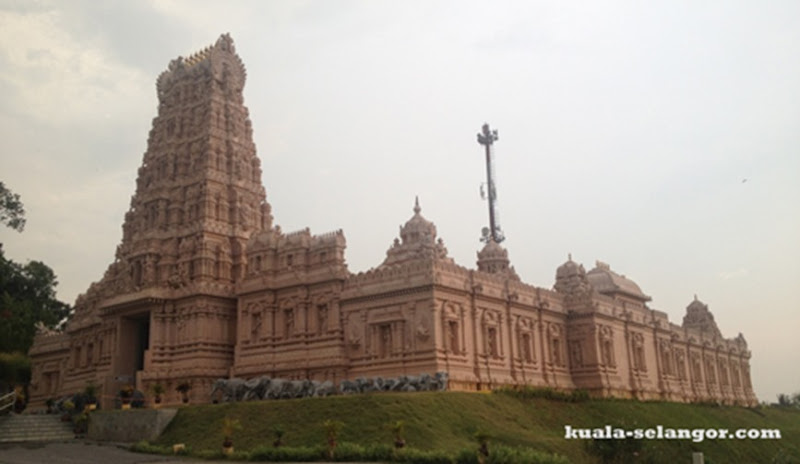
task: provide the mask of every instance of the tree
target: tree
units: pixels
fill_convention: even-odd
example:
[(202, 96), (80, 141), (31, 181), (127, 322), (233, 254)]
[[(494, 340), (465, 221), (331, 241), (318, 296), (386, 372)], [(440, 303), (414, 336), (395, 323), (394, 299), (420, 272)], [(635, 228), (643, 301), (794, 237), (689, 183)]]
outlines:
[[(24, 265), (19, 264), (5, 258), (1, 243), (0, 245), (0, 352), (16, 352), (26, 353), (32, 344), (36, 329), (36, 324), (41, 321), (46, 327), (53, 328), (68, 315), (70, 309), (68, 305), (56, 299), (55, 290), (57, 283), (56, 276), (52, 269), (40, 261), (31, 261)], [(24, 208), (19, 196), (8, 189), (0, 181), (0, 222), (22, 233), (25, 225)]]
[(55, 288), (58, 282), (52, 269), (40, 261), (31, 261), (24, 265), (5, 258), (2, 248), (0, 248), (0, 352), (27, 352), (32, 344), (36, 329), (35, 324), (40, 321), (47, 327), (54, 327), (69, 314), (70, 306), (56, 299)]
[(23, 232), (26, 221), (25, 216), (25, 210), (18, 194), (14, 193), (6, 187), (2, 181), (0, 181), (0, 223), (4, 224), (19, 232)]
[(789, 408), (793, 407), (800, 408), (800, 392), (797, 392), (791, 395), (782, 393), (777, 395), (778, 401), (777, 406), (782, 407)]

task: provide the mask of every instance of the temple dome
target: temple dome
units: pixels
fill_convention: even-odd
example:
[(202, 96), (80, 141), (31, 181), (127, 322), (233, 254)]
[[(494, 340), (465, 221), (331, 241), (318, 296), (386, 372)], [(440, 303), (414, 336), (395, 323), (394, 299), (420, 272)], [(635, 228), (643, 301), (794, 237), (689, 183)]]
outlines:
[(484, 260), (508, 260), (508, 251), (498, 244), (493, 240), (489, 240), (482, 250), (478, 252), (478, 257), (479, 261)]
[(573, 261), (570, 253), (567, 261), (556, 269), (556, 280), (554, 288), (557, 292), (564, 294), (573, 299), (579, 299), (587, 296), (591, 294), (592, 288), (587, 279), (584, 266)]
[(686, 307), (686, 314), (683, 319), (683, 327), (685, 328), (698, 329), (702, 331), (710, 332), (716, 336), (721, 337), (720, 331), (714, 319), (713, 315), (708, 308), (708, 306), (698, 299), (695, 294), (694, 300)]
[(599, 293), (611, 296), (619, 294), (638, 300), (644, 303), (652, 299), (643, 293), (639, 286), (633, 281), (612, 271), (609, 265), (597, 260), (595, 268), (589, 271), (586, 275), (587, 279), (593, 288)]
[(708, 311), (708, 306), (698, 299), (695, 294), (693, 301), (687, 306), (687, 313), (700, 313)]
[(584, 266), (573, 261), (571, 255), (569, 255), (568, 260), (563, 264), (557, 268), (556, 275), (556, 280), (567, 278), (578, 275), (585, 275), (586, 273)]
[(448, 252), (441, 237), (437, 241), (437, 230), (433, 222), (429, 221), (422, 216), (418, 198), (415, 198), (414, 214), (400, 229), (400, 239), (396, 239), (393, 245), (387, 251), (387, 257), (379, 267), (385, 267), (400, 264), (411, 260), (422, 259), (444, 260), (452, 263), (452, 259), (447, 256)]
[(415, 199), (414, 214), (400, 229), (400, 235), (403, 244), (409, 244), (421, 242), (434, 244), (437, 233), (436, 226), (421, 215), (421, 209), (419, 203), (418, 197)]
[(508, 251), (490, 238), (482, 250), (477, 253), (478, 260), (477, 263), (478, 270), (493, 274), (504, 274), (515, 280), (520, 280), (514, 269), (510, 264), (508, 256)]

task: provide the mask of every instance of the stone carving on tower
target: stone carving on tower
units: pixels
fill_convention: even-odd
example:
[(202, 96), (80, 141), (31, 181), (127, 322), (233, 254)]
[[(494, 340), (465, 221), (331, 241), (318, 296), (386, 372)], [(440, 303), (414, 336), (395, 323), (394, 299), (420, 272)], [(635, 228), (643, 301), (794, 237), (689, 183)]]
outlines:
[(158, 114), (154, 120), (129, 210), (125, 215), (122, 242), (117, 249), (115, 259), (100, 283), (107, 298), (155, 287), (186, 294), (196, 287), (213, 288), (216, 293), (231, 294), (234, 283), (242, 277), (246, 264), (243, 249), (253, 231), (272, 228), (272, 216), (261, 181), (261, 169), (252, 138), (252, 128), (242, 95), (246, 72), (229, 35), (225, 34), (213, 45), (187, 58), (174, 59), (157, 80)]
[[(232, 328), (236, 320), (236, 286), (243, 279), (247, 264), (245, 248), (251, 235), (262, 230), (272, 230), (272, 215), (261, 180), (261, 167), (252, 138), (252, 127), (243, 99), (246, 71), (227, 33), (209, 47), (189, 57), (175, 59), (157, 79), (158, 113), (152, 124), (129, 210), (125, 213), (121, 241), (103, 277), (76, 300), (75, 309), (63, 335), (71, 337), (55, 343), (55, 336), (35, 346), (31, 353), (46, 352), (56, 346), (68, 346), (66, 366), (94, 371), (97, 382), (110, 392), (126, 382), (144, 388), (156, 381), (170, 385), (179, 378), (200, 386), (214, 376), (227, 375), (235, 341)], [(74, 376), (63, 375), (63, 390), (78, 389), (85, 380), (77, 370)], [(175, 354), (189, 348), (206, 361), (201, 365)], [(131, 353), (119, 359), (113, 353)], [(214, 349), (198, 347), (200, 341)]]

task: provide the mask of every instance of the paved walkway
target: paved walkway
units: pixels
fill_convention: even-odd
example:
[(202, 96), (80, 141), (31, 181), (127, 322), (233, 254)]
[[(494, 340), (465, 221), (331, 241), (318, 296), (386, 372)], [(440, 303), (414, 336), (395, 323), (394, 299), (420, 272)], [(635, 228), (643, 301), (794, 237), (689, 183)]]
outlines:
[(74, 441), (76, 442), (48, 443), (23, 443), (0, 446), (0, 464), (70, 464), (93, 463), (134, 464), (159, 462), (165, 464), (169, 458), (157, 456), (134, 453), (114, 445), (98, 444), (91, 442)]
[(117, 445), (104, 443), (77, 440), (72, 442), (37, 444), (29, 443), (0, 446), (0, 464), (84, 464), (88, 463), (139, 464), (151, 463), (166, 464), (189, 464), (193, 463), (214, 464), (230, 464), (230, 461), (209, 461), (186, 458), (178, 458), (136, 453), (127, 450)]

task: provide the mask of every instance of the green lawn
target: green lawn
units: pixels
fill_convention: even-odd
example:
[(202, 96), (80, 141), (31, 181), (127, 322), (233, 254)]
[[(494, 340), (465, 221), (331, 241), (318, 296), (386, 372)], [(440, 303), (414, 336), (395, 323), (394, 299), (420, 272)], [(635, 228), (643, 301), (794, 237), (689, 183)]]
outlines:
[(654, 427), (736, 429), (743, 428), (780, 429), (781, 440), (706, 440), (698, 444), (688, 440), (641, 440), (640, 462), (671, 463), (691, 462), (691, 451), (704, 451), (707, 463), (748, 462), (771, 462), (776, 457), (789, 457), (784, 462), (800, 462), (800, 411), (771, 408), (753, 409), (670, 403), (614, 400), (592, 400), (575, 403), (539, 398), (522, 399), (503, 393), (488, 394), (448, 392), (444, 393), (389, 393), (183, 407), (156, 444), (184, 443), (194, 449), (218, 450), (223, 440), (221, 426), (224, 417), (238, 418), (243, 428), (234, 435), (236, 450), (248, 450), (273, 442), (273, 427), (278, 425), (286, 431), (282, 441), (288, 446), (318, 446), (324, 443), (322, 423), (329, 419), (341, 421), (345, 424), (338, 441), (366, 445), (378, 443), (392, 444), (392, 437), (387, 423), (400, 420), (405, 421), (407, 446), (422, 449), (436, 449), (455, 453), (462, 449), (476, 447), (473, 435), (480, 430), (492, 435), (491, 443), (528, 447), (565, 456), (573, 463), (599, 462), (586, 451), (587, 440), (565, 440), (565, 425), (576, 427), (600, 427), (607, 425), (631, 429)]

